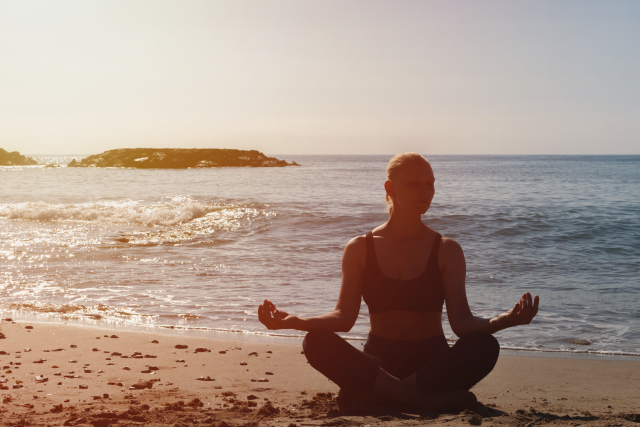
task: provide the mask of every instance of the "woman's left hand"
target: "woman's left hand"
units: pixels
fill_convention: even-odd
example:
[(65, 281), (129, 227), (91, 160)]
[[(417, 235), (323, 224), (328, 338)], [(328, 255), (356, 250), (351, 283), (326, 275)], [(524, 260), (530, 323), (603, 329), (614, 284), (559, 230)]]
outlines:
[(505, 321), (508, 327), (520, 325), (529, 324), (538, 312), (539, 298), (536, 294), (534, 299), (528, 291), (521, 298), (519, 302), (515, 304), (513, 308), (506, 313), (503, 314)]

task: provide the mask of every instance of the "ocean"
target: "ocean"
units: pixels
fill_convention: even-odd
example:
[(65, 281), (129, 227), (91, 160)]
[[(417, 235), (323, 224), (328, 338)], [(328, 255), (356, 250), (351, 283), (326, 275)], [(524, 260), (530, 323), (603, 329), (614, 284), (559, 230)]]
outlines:
[[(191, 330), (232, 331), (245, 336), (300, 336), (304, 333), (290, 330), (268, 331), (258, 322), (257, 305), (270, 298), (279, 308), (299, 316), (314, 316), (334, 310), (341, 279), (340, 263), (344, 245), (353, 237), (365, 233), (388, 219), (383, 188), (386, 164), (391, 156), (328, 156), (274, 155), (303, 166), (279, 168), (229, 168), (166, 170), (0, 167), (0, 315), (4, 318), (88, 322), (100, 324)], [(476, 316), (492, 317), (511, 308), (526, 290), (540, 297), (540, 310), (532, 324), (496, 333), (503, 349), (640, 356), (640, 156), (429, 156), (436, 178), (436, 194), (429, 211), (422, 218), (427, 225), (462, 245), (467, 261), (467, 293), (472, 311)], [(363, 340), (368, 332), (368, 312), (364, 301), (356, 326), (342, 337)], [(33, 156), (40, 162), (66, 164), (75, 156)], [(445, 311), (443, 317), (447, 339), (456, 339), (448, 325)]]

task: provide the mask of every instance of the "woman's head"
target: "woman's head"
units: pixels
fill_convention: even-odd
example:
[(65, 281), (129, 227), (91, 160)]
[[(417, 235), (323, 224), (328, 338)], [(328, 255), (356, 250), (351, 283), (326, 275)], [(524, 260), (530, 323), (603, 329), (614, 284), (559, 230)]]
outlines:
[(420, 210), (422, 214), (427, 211), (434, 195), (434, 183), (435, 179), (429, 162), (421, 155), (417, 153), (409, 152), (396, 155), (389, 162), (386, 169), (387, 181), (385, 182), (386, 198), (390, 215), (394, 212), (394, 207), (400, 207), (412, 210)]

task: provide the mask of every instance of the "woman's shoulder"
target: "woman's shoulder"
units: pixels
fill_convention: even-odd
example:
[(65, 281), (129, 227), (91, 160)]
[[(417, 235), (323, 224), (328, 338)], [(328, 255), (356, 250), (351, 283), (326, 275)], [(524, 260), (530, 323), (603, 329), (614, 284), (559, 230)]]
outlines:
[(348, 249), (350, 251), (354, 251), (358, 252), (362, 251), (366, 251), (366, 234), (364, 235), (360, 235), (353, 238), (346, 244), (345, 249), (345, 253)]
[(352, 238), (346, 245), (344, 251), (343, 258), (343, 262), (347, 264), (352, 264), (357, 265), (364, 269), (366, 263), (367, 251), (366, 235), (362, 235)]
[(460, 245), (453, 239), (443, 236), (441, 238), (440, 245), (438, 251), (438, 260), (441, 267), (446, 265), (450, 263), (457, 263), (461, 260), (464, 260), (464, 254), (462, 249)]

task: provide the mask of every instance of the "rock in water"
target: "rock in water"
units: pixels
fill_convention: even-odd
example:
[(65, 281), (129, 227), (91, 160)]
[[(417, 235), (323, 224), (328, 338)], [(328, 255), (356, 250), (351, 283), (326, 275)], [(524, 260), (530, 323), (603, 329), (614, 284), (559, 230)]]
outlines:
[(253, 150), (219, 149), (162, 149), (138, 148), (136, 149), (118, 149), (87, 157), (78, 162), (74, 159), (69, 163), (68, 167), (116, 167), (149, 169), (153, 168), (166, 169), (201, 168), (222, 167), (270, 167), (299, 166), (294, 162), (289, 163), (284, 160), (268, 157), (259, 151)]
[(19, 166), (38, 165), (39, 163), (31, 157), (27, 157), (23, 155), (16, 151), (12, 152), (8, 152), (0, 147), (0, 166)]

